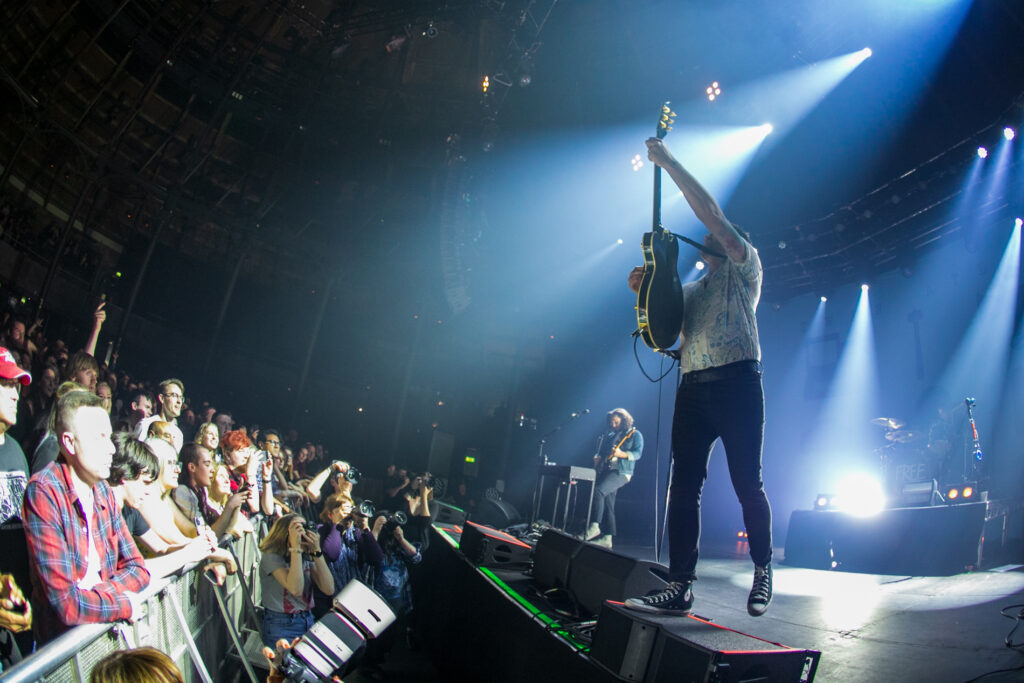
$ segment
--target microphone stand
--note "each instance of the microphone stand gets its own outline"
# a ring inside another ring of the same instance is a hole
[[[973,414],[973,408],[977,401],[972,397],[968,397],[964,400],[966,408],[973,441],[972,448],[973,461],[971,467],[977,479],[977,484],[979,491],[984,488],[982,481],[983,452],[980,444],[978,432]]]

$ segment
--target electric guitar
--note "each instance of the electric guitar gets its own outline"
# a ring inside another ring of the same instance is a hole
[[[597,464],[596,468],[599,473],[609,468],[609,466],[613,461],[617,459],[613,454],[632,436],[636,429],[634,426],[625,435],[611,450],[609,455],[605,458],[601,458]]]
[[[642,247],[644,259],[644,272],[638,292],[637,310],[638,332],[646,345],[657,352],[671,348],[678,339],[683,317],[683,304],[682,289],[677,269],[678,247],[676,237],[661,225],[661,167],[654,165],[653,224],[652,231],[643,234]],[[662,106],[656,130],[656,138],[663,139],[671,129],[675,116],[667,100]]]

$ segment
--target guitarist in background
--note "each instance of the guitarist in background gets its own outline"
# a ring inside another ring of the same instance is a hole
[[[608,431],[601,438],[598,454],[593,457],[598,472],[594,490],[591,522],[583,538],[608,548],[612,548],[612,537],[617,534],[614,508],[617,490],[629,482],[632,476],[636,461],[641,457],[643,446],[643,435],[635,428],[632,416],[624,408],[616,408],[607,414]]]
[[[746,608],[752,617],[765,613],[772,598],[772,560],[771,509],[762,485],[761,468],[764,410],[758,331],[755,311],[760,297],[762,274],[760,259],[745,233],[741,233],[725,216],[717,202],[681,164],[658,137],[646,140],[649,159],[669,173],[695,214],[707,229],[702,257],[708,266],[703,277],[682,287],[684,306],[679,355],[681,378],[677,392],[672,433],[673,468],[668,515],[670,582],[664,591],[625,601],[628,608],[659,614],[687,614],[692,607],[700,531],[700,499],[714,442],[720,437],[725,448],[731,480],[741,505],[755,572]],[[629,287],[636,293],[640,287],[644,268],[635,268],[629,277]]]

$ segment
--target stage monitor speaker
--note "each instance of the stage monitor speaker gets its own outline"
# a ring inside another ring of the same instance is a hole
[[[483,498],[478,503],[475,509],[470,516],[473,521],[479,524],[493,527],[497,529],[504,529],[520,522],[520,515],[511,504],[504,501],[488,498]]]
[[[694,617],[662,616],[642,614],[624,608],[620,603],[605,603],[600,613],[590,654],[594,660],[623,680],[640,680],[656,683],[736,683],[758,681],[770,681],[780,683],[812,682],[820,656],[818,651],[797,649],[770,642]]]
[[[433,523],[461,526],[465,524],[467,515],[465,511],[453,505],[439,501],[430,501],[430,507],[432,522]]]
[[[618,554],[609,549],[587,543],[577,553],[570,566],[568,587],[579,605],[590,614],[598,614],[605,600],[621,601],[629,597],[641,596],[652,590],[660,590],[667,585],[667,568],[663,565]]]
[[[566,588],[569,584],[569,570],[572,560],[584,545],[582,541],[573,536],[549,527],[542,535],[537,543],[534,554],[533,578],[540,589],[545,590],[556,588]]]
[[[459,547],[468,560],[477,566],[483,566],[491,568],[524,567],[528,565],[533,551],[532,547],[507,533],[468,521],[462,531]]]

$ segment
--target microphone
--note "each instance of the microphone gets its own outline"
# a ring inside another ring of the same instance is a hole
[[[572,412],[571,414],[571,418],[576,418],[582,415],[584,415],[590,413],[590,409],[583,409],[583,410],[576,412]]]

